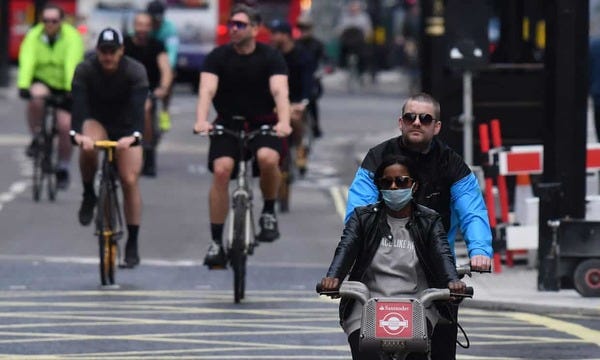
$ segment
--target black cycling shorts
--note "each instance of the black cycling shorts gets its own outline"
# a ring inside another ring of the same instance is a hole
[[[215,159],[222,157],[228,157],[233,158],[235,163],[231,178],[235,178],[237,175],[238,163],[240,159],[239,140],[231,135],[223,134],[224,135],[212,136],[210,138],[210,142],[208,158],[208,166],[210,171],[213,172],[213,163]],[[249,149],[250,153],[246,154],[245,161],[252,155],[255,157],[258,149],[265,147],[273,149],[280,155],[280,162],[284,154],[284,142],[282,138],[269,135],[258,135],[249,142]],[[253,164],[253,176],[258,176],[258,165],[255,158]]]
[[[109,140],[113,141],[117,141],[121,138],[129,136],[132,136],[134,131],[132,128],[122,128],[108,127],[103,124],[107,133],[108,137]]]
[[[50,91],[52,95],[56,96],[63,97],[64,100],[57,104],[56,103],[56,107],[64,110],[68,112],[71,112],[72,104],[72,100],[71,98],[66,96],[67,92],[66,90],[60,90],[52,87],[48,85],[48,84],[41,80],[34,78],[32,82],[32,84],[34,83],[38,83],[42,84],[47,87]]]

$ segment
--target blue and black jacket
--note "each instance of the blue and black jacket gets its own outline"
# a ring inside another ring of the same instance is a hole
[[[419,185],[414,196],[415,202],[435,210],[441,215],[444,227],[448,233],[448,240],[453,253],[455,240],[459,226],[468,248],[469,258],[478,255],[492,256],[492,238],[487,211],[476,177],[458,154],[435,137],[428,153],[419,153],[410,150],[403,145],[401,136],[388,140],[370,149],[357,172],[349,190],[345,221],[347,221],[355,208],[377,202],[379,193],[373,179],[375,171],[386,155],[395,154],[407,156],[415,162]]]

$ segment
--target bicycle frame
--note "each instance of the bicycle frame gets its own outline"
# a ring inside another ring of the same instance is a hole
[[[249,169],[248,165],[252,159],[246,157],[249,142],[258,134],[267,134],[271,128],[267,125],[258,130],[246,131],[247,122],[241,117],[233,117],[238,126],[238,130],[232,130],[217,124],[208,135],[217,136],[226,134],[234,137],[240,141],[238,171],[236,181],[236,187],[231,194],[231,202],[230,217],[227,229],[227,240],[226,253],[234,273],[234,302],[239,303],[244,297],[245,287],[246,265],[247,256],[252,254],[256,245],[254,220],[252,200],[253,196],[248,173]]]
[[[114,284],[115,278],[114,274],[118,255],[118,249],[117,240],[121,238],[123,234],[123,220],[117,192],[118,180],[114,165],[115,161],[115,148],[118,142],[112,141],[96,141],[95,146],[104,150],[104,154],[100,176],[98,207],[96,217],[96,234],[99,240],[100,272],[102,285]]]

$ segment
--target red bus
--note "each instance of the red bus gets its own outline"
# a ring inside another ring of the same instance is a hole
[[[223,0],[219,0],[219,15],[217,33],[217,45],[221,45],[229,42],[228,30],[226,24],[230,14],[231,8],[238,3],[244,3],[258,9],[263,21],[263,26],[259,29],[258,40],[264,42],[268,42],[269,38],[269,32],[266,26],[274,19],[287,19],[294,27],[300,14],[304,11],[308,11],[311,4],[311,0]]]

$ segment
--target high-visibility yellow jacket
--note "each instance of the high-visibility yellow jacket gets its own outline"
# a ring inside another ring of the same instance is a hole
[[[84,52],[83,40],[79,32],[70,24],[62,23],[61,28],[53,45],[51,46],[44,32],[44,25],[39,23],[28,31],[21,45],[19,53],[19,67],[17,85],[19,89],[28,89],[35,78],[55,89],[69,91],[76,66],[83,60]]]

